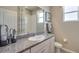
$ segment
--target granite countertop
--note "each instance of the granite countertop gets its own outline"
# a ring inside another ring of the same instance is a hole
[[[18,39],[16,43],[10,44],[6,46],[0,47],[0,53],[16,53],[19,52],[23,50],[26,49],[26,50],[33,47],[34,46],[41,43],[42,42],[52,37],[54,37],[54,34],[48,34],[48,35],[45,35],[47,37],[44,40],[41,40],[41,41],[30,41],[30,40],[28,40],[28,38],[23,38],[18,40]],[[43,34],[44,35],[44,34]]]

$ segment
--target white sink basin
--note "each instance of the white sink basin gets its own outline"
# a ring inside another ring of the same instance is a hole
[[[45,36],[43,35],[39,35],[32,37],[28,38],[28,40],[33,41],[41,41],[45,39]]]

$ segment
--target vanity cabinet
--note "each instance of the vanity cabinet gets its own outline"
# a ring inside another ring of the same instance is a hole
[[[31,53],[54,53],[54,46],[55,38],[53,37],[49,39],[35,46],[31,48]]]
[[[48,38],[43,41],[37,42],[33,42],[32,40],[32,42],[28,40],[27,42],[25,38],[25,42],[24,40],[22,41],[19,40],[18,42],[13,44],[2,47],[0,47],[0,53],[17,53],[15,52],[20,53],[54,53],[54,48],[55,44],[54,46],[55,41],[55,37],[50,37]],[[24,46],[24,44],[25,44],[25,45]],[[29,45],[29,46],[28,47],[28,45]]]
[[[49,48],[50,52],[50,53],[54,53],[55,51],[55,44],[54,46],[55,42],[55,37],[53,37],[49,39],[50,43],[50,47],[49,45],[50,49]]]
[[[49,49],[49,40],[47,40],[39,44],[34,47],[31,48],[31,53],[43,53],[48,47]]]

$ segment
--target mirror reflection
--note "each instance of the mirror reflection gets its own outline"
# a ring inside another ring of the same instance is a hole
[[[18,18],[18,25],[19,23],[18,28],[18,34],[31,33],[35,33],[44,32],[44,12],[40,7],[34,6],[31,6],[27,7],[18,7],[19,12],[18,13],[19,17]]]
[[[45,11],[41,8],[38,6],[0,6],[0,25],[7,25],[9,30],[11,29],[15,29],[16,33],[16,35],[25,34],[32,33],[36,33],[36,34],[40,33],[44,33],[45,32],[45,28],[44,27],[45,21],[49,20],[51,19],[47,19],[46,16],[48,15],[46,11]]]

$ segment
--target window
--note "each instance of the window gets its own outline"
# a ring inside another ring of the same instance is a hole
[[[38,11],[38,23],[43,23],[44,21],[44,15],[43,11]]]
[[[64,8],[63,6],[64,14],[64,21],[78,21],[78,17],[79,19],[78,14],[79,16],[78,6],[65,6]]]
[[[49,12],[45,12],[45,21],[51,21],[51,14]]]

